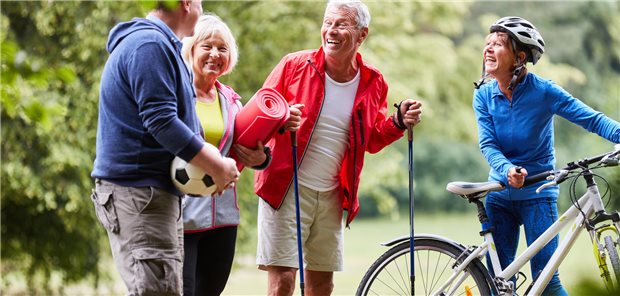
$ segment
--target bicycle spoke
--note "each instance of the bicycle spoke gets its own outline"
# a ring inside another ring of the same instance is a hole
[[[440,279],[436,277],[437,272],[439,264],[439,261],[437,261],[436,260],[433,274],[433,278],[432,282],[435,282],[435,279],[439,280]],[[434,290],[434,284],[433,287],[431,291]]]
[[[404,285],[400,282],[404,282],[401,280],[400,281],[393,275],[393,271],[389,270],[390,269],[386,266],[383,271],[387,274],[386,281],[385,281],[380,278],[375,279],[382,283],[385,287],[387,287],[391,290],[398,295],[407,295],[407,287],[405,283]],[[401,279],[402,279],[402,273],[400,269],[400,265],[395,259],[393,262],[395,266],[393,269],[395,268]],[[394,287],[386,282],[388,280],[395,285],[397,289],[394,289]]]
[[[444,274],[448,268],[451,264],[451,261],[449,260],[444,263],[442,268],[436,283],[434,283],[431,292],[435,290],[435,285],[439,283],[439,280],[444,278]],[[441,260],[444,255],[440,253],[437,253],[437,260],[435,260],[435,264],[436,266],[435,271],[439,270],[440,268],[440,266]],[[449,289],[451,286],[451,285],[447,288]]]
[[[403,278],[403,272],[401,271],[400,264],[396,263],[397,274],[401,277],[400,278],[402,285],[399,285],[400,288],[401,286],[404,293],[403,295],[406,295],[407,293],[407,284],[405,280]],[[406,259],[406,253],[404,256],[405,258]],[[406,261],[405,259],[405,263]],[[395,280],[396,282],[396,279]]]
[[[430,277],[428,276],[429,274],[429,268],[430,264],[427,263],[430,262],[430,258],[431,254],[430,250],[427,250],[426,252],[427,262],[426,266],[426,270],[425,274],[427,275],[426,281],[428,289],[427,295],[432,292],[432,282],[429,283]]]
[[[399,294],[399,292],[397,290],[393,289],[391,285],[389,285],[381,279],[377,278],[376,280],[377,280],[383,284],[386,287],[395,293],[395,295],[406,295],[404,294]],[[372,289],[369,291],[375,293],[375,295],[381,295],[377,292],[376,292]],[[403,291],[401,286],[400,286],[396,288],[401,288],[399,290]]]
[[[436,272],[439,268],[441,256],[441,254],[437,254],[437,258],[435,261],[435,270],[434,274],[436,274]],[[438,279],[438,280],[442,277],[447,265],[448,264],[444,264],[444,266],[440,274],[440,276]],[[435,285],[438,283],[434,280],[431,288],[431,292],[435,290]]]
[[[428,295],[429,293],[426,286],[426,282],[424,278],[424,273],[421,273],[420,277],[421,277],[422,282],[424,290],[424,295]],[[420,256],[421,251],[418,251],[416,252],[418,259],[419,270],[422,270],[422,268]]]
[[[406,273],[407,277],[404,278],[403,276],[403,271],[402,273],[399,267],[397,264],[398,271],[399,276],[400,275],[401,280],[403,284],[402,286],[406,289],[411,286],[409,284],[408,274],[409,275],[408,257],[407,254],[404,254],[404,259],[406,270],[404,273],[405,275]]]

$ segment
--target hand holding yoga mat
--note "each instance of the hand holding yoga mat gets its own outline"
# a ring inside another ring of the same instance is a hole
[[[289,117],[289,111],[288,102],[276,90],[269,88],[262,88],[254,95],[237,115],[234,130],[234,144],[239,144],[248,148],[255,149],[259,140],[266,144],[273,136]],[[241,169],[242,165],[238,161],[237,166]]]

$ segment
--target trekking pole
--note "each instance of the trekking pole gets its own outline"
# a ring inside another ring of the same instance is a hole
[[[297,235],[298,253],[298,257],[300,277],[300,283],[301,295],[304,296],[304,276],[303,255],[303,251],[301,234],[300,211],[299,199],[298,186],[298,175],[297,152],[297,141],[296,132],[292,132],[290,133],[292,145],[292,156],[294,176],[294,192],[296,211],[296,221]]]
[[[411,294],[412,296],[415,295],[415,284],[414,251],[414,208],[413,175],[413,128],[410,124],[408,127],[408,157],[409,163],[408,167],[409,171],[409,204],[410,236],[409,240],[410,242],[410,272]]]

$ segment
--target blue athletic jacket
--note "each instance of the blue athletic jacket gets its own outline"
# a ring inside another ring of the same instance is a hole
[[[131,21],[118,24],[110,32],[106,50],[110,53],[102,74],[100,90],[96,153],[92,177],[103,179],[124,186],[151,186],[178,193],[171,182],[169,168],[175,154],[188,161],[196,155],[203,145],[203,141],[200,135],[200,125],[195,110],[195,96],[191,73],[183,61],[181,54],[182,44],[166,24],[157,18],[150,15],[147,19],[136,18]]]
[[[474,92],[473,106],[477,119],[480,150],[490,165],[489,181],[498,181],[508,185],[507,174],[510,167],[523,166],[530,176],[554,168],[555,162],[553,115],[558,115],[614,143],[620,143],[620,123],[589,107],[550,80],[546,80],[529,72],[515,88],[512,103],[501,93],[497,81],[493,80]],[[509,187],[492,195],[514,200],[523,200],[546,196],[558,196],[560,190],[557,186],[547,188],[537,195],[535,191],[543,182],[520,189]]]

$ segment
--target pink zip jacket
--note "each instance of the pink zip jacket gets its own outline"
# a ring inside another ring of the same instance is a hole
[[[184,233],[192,233],[205,231],[220,227],[235,226],[239,224],[240,215],[237,200],[236,186],[224,191],[221,196],[215,197],[211,196],[199,197],[186,196],[183,200],[183,209]],[[236,114],[241,110],[240,96],[230,87],[216,81],[215,85],[220,95],[220,104],[222,108],[222,113],[224,121],[225,131],[220,142],[219,149],[222,155],[228,156],[233,144],[233,133]]]

